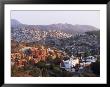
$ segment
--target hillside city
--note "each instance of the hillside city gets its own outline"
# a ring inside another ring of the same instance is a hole
[[[92,26],[86,25],[76,25],[67,24],[58,23],[60,24],[42,25],[30,25],[22,24],[16,20],[11,20],[11,76],[14,77],[96,77],[100,76],[100,30]]]

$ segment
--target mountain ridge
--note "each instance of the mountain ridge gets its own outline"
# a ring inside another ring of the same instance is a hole
[[[44,27],[49,26],[64,26],[62,27],[66,26],[70,26],[73,27],[71,26],[77,27],[81,27],[82,26],[87,27],[91,27],[97,30],[98,30],[100,29],[90,25],[83,25],[75,24],[75,25],[67,23],[58,23],[52,24],[40,25],[42,24],[38,25],[36,25],[32,24],[34,25],[30,24],[32,25],[26,24],[24,24],[15,19],[11,19],[11,25],[17,24],[15,25],[17,25],[21,24],[27,26],[25,25],[30,26],[46,26]]]
[[[16,20],[12,19],[11,22],[11,36],[12,40],[13,38],[18,40],[19,41],[24,41],[22,40],[26,41],[28,40],[29,41],[38,41],[47,37],[51,37],[59,39],[60,37],[60,39],[63,38],[68,38],[77,34],[81,34],[89,31],[95,31],[99,30],[99,29],[89,25],[74,25],[66,23],[65,24],[61,23],[56,24],[44,25],[29,25],[23,24],[20,22]]]

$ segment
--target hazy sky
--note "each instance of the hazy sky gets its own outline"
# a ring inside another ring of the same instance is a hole
[[[75,24],[86,25],[91,25],[95,27],[100,28],[100,11],[11,11],[11,19],[16,19],[22,23],[25,24],[29,24],[34,25],[32,24],[39,25],[46,25],[50,24],[63,23],[67,23],[75,25]]]

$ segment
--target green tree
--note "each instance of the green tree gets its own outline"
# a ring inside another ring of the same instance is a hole
[[[86,51],[84,55],[86,57],[91,55],[91,52],[90,51]]]
[[[56,65],[60,65],[61,62],[61,58],[55,58],[54,61],[55,66]]]
[[[100,76],[100,63],[101,62],[97,61],[96,62],[91,64],[91,69],[95,75],[96,74],[98,76]]]
[[[51,56],[48,56],[46,60],[46,62],[51,63],[53,63],[53,60]]]
[[[48,77],[49,76],[47,68],[43,68],[42,71],[42,76],[44,77]]]
[[[42,72],[39,68],[35,68],[31,71],[30,72],[29,74],[35,77],[37,77],[42,76]]]
[[[14,66],[11,66],[11,76],[16,76],[17,71],[18,73],[18,68],[15,64]]]
[[[56,66],[54,66],[52,72],[53,70],[53,74],[54,72],[56,77],[62,76],[61,75],[62,71],[61,71],[60,67]]]
[[[42,68],[46,67],[46,62],[44,61],[40,61],[36,64],[38,68]]]

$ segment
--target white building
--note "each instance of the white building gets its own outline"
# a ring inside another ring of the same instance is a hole
[[[55,51],[50,48],[48,48],[49,53],[50,52],[54,52]]]
[[[75,59],[71,58],[69,59],[64,61],[64,60],[60,63],[60,67],[63,68],[68,71],[75,72],[75,70],[76,69],[72,68],[76,66],[76,64],[79,64],[79,59]]]
[[[85,58],[82,59],[84,66],[86,65],[90,65],[92,63],[98,61],[96,60],[98,59],[93,56],[89,56],[87,57],[84,59]]]

